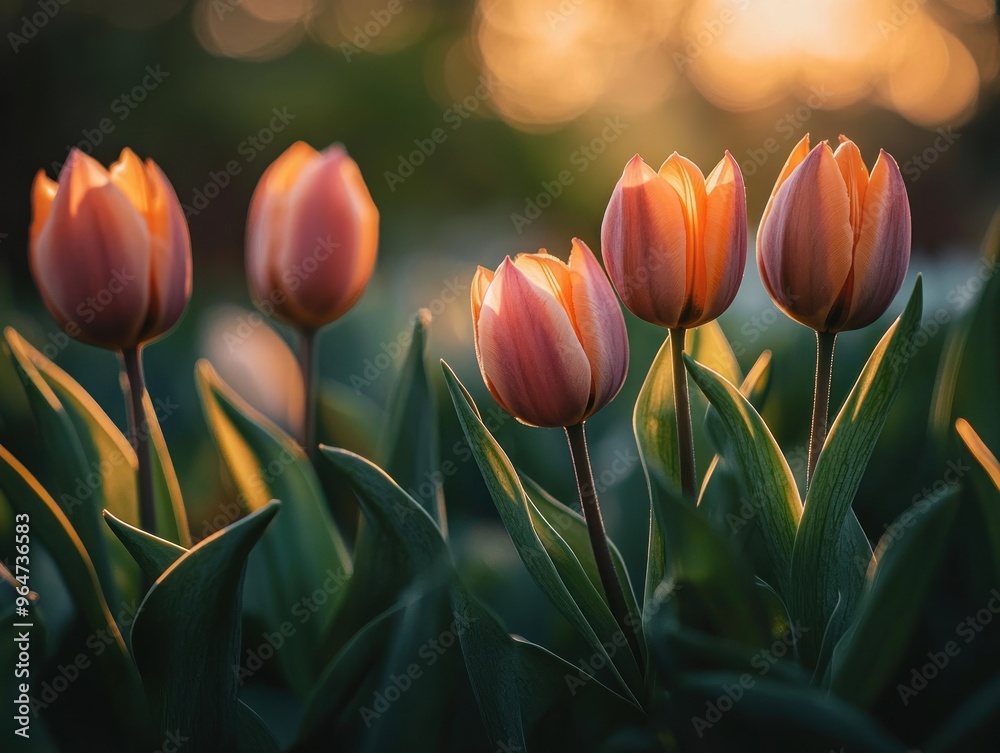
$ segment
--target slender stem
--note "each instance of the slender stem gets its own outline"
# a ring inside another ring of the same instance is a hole
[[[681,486],[684,496],[690,499],[696,499],[696,464],[687,375],[683,359],[686,332],[685,328],[674,328],[669,330],[674,396],[674,406],[676,418]]]
[[[135,451],[138,463],[137,491],[139,507],[139,525],[144,531],[155,534],[157,529],[153,488],[152,467],[149,442],[150,434],[143,405],[143,398],[145,394],[145,385],[141,359],[140,347],[136,346],[122,350],[125,377],[129,394],[127,405],[129,436],[130,443]]]
[[[317,450],[316,435],[316,393],[314,353],[317,329],[301,329],[300,334],[300,339],[298,351],[299,364],[303,380],[304,402],[302,426],[300,441],[310,460],[315,463]]]
[[[828,427],[829,404],[836,333],[817,331],[817,352],[813,407],[809,451],[809,459],[806,484],[807,490],[812,477],[821,451],[825,443]]]
[[[588,452],[584,424],[580,423],[565,428],[573,463],[582,509],[601,582],[610,608],[634,655],[637,664],[642,667],[642,655],[635,627],[636,618],[630,614],[611,554],[601,513]]]

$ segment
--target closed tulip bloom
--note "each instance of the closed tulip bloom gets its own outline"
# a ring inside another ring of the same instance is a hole
[[[246,268],[251,292],[258,306],[273,311],[280,318],[303,329],[315,329],[339,318],[357,302],[371,278],[376,261],[379,215],[357,165],[338,144],[320,152],[300,141],[288,148],[262,175],[251,201],[248,220]]]
[[[153,339],[170,329],[182,315],[191,294],[191,248],[187,224],[174,190],[158,166],[150,159],[144,163],[128,148],[108,170],[75,148],[70,154],[55,183],[40,170],[33,183],[32,200],[33,217],[30,232],[30,263],[32,274],[49,311],[70,336],[110,349],[129,349]]]
[[[628,164],[612,195],[602,224],[602,253],[608,273],[625,306],[640,318],[667,328],[692,328],[716,319],[728,308],[737,294],[745,265],[747,240],[745,191],[740,168],[728,151],[706,180],[696,164],[674,152],[656,172],[636,154]]]
[[[476,352],[485,383],[499,405],[523,423],[541,427],[573,426],[584,421],[611,401],[619,391],[627,374],[628,344],[623,315],[608,280],[590,249],[580,239],[573,239],[569,265],[544,251],[506,258],[495,273],[480,266],[473,279],[471,296]]]
[[[779,176],[763,215],[758,232],[758,265],[765,286],[775,303],[790,317],[818,331],[833,333],[861,328],[875,321],[887,308],[902,285],[909,261],[911,234],[910,211],[904,184],[895,160],[882,149],[870,175],[855,144],[844,136],[835,152],[825,141],[810,150],[808,134],[793,150]]]

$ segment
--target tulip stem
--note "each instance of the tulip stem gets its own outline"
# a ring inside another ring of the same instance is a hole
[[[152,534],[157,533],[156,514],[153,489],[152,466],[149,441],[150,433],[144,409],[143,400],[146,391],[140,350],[138,346],[121,350],[124,364],[124,375],[129,395],[126,403],[130,443],[136,454],[138,463],[137,490],[139,513],[139,523],[142,530]]]
[[[601,513],[588,452],[584,423],[580,423],[565,428],[571,454],[581,505],[598,571],[609,607],[628,643],[638,665],[643,667],[641,649],[635,629],[637,618],[629,612],[620,580],[613,561]]]
[[[806,483],[807,490],[826,439],[828,427],[829,405],[836,333],[817,331],[817,352],[813,407],[809,451],[809,459]]]
[[[317,448],[316,435],[316,401],[315,364],[314,356],[317,330],[314,328],[302,328],[300,332],[300,339],[298,351],[299,364],[303,381],[304,408],[300,441],[311,462],[315,465]]]
[[[674,394],[674,406],[676,419],[681,487],[684,496],[692,500],[696,500],[696,464],[687,375],[683,359],[686,333],[685,328],[671,328],[669,334]]]

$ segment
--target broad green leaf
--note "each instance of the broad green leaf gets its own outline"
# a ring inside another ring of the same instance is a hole
[[[860,706],[872,703],[890,678],[911,637],[917,618],[946,546],[951,524],[957,509],[955,490],[951,489],[931,498],[925,498],[904,513],[888,528],[879,545],[874,567],[869,570],[854,622],[835,647],[831,661],[831,691],[841,697]]]
[[[237,753],[279,753],[279,746],[264,722],[251,708],[241,701],[237,702]]]
[[[429,513],[406,493],[381,469],[357,455],[343,450],[321,446],[321,454],[345,475],[354,490],[365,519],[367,552],[364,557],[359,556],[353,576],[347,585],[337,619],[322,640],[321,659],[331,660],[359,629],[396,603],[401,593],[416,579],[443,577],[451,567],[451,561],[440,529]]]
[[[393,479],[426,509],[445,534],[447,529],[438,450],[437,412],[431,383],[425,365],[424,356],[431,317],[429,310],[421,309],[414,318],[409,349],[396,382],[387,413],[387,424],[383,432],[380,452],[381,464]]]
[[[778,746],[776,750],[801,750],[802,741],[808,741],[810,751],[844,750],[853,753],[906,753],[907,747],[888,733],[869,716],[857,708],[814,688],[775,681],[767,677],[726,673],[692,673],[679,684],[678,695],[689,697],[701,723],[706,749],[723,750],[743,749],[754,730],[766,731],[769,741]],[[741,690],[739,698],[720,719],[710,723],[706,718],[705,703],[717,704],[720,698],[730,697],[736,692]],[[741,683],[741,677],[750,677],[750,686]]]
[[[186,549],[121,521],[106,510],[104,514],[105,521],[129,552],[143,572],[148,578],[155,581],[174,562],[187,551]]]
[[[877,345],[831,428],[815,469],[796,536],[793,556],[790,608],[794,619],[810,626],[827,625],[838,601],[843,599],[842,614],[846,621],[853,615],[863,582],[861,562],[871,558],[866,539],[863,547],[850,546],[861,539],[845,528],[845,521],[875,445],[906,372],[906,353],[920,324],[922,304],[922,285],[919,276],[913,292],[903,313]],[[823,633],[814,629],[800,644],[800,655],[809,666],[815,665]]]
[[[131,635],[134,656],[161,740],[177,729],[188,739],[183,748],[190,753],[238,750],[238,725],[244,716],[237,697],[238,679],[233,668],[239,665],[242,590],[247,558],[281,505],[276,501],[203,540],[180,556],[159,577],[145,597],[136,616]]]
[[[623,643],[620,630],[601,592],[596,589],[571,548],[542,516],[526,494],[511,463],[483,423],[473,401],[449,367],[443,363],[445,379],[465,435],[496,507],[521,558],[532,577],[554,605],[599,654],[605,658],[626,689],[635,696],[642,688],[641,671],[636,659],[629,650],[609,652],[605,645],[613,646],[617,637]]]
[[[106,600],[91,559],[80,538],[64,513],[40,483],[4,447],[0,446],[0,489],[16,515],[29,515],[32,536],[42,543],[50,553],[89,631],[110,637],[112,641],[97,659],[118,715],[118,721],[125,728],[141,728],[147,714],[139,693],[139,679],[121,634]]]
[[[534,481],[523,474],[519,474],[524,490],[539,513],[546,521],[566,542],[571,548],[596,589],[603,589],[591,545],[586,522],[582,515],[558,501]],[[608,543],[618,579],[630,614],[638,616],[640,612],[624,561],[617,547],[609,538]]]
[[[251,408],[220,379],[208,362],[200,362],[196,375],[205,413],[217,445],[237,489],[240,503],[248,512],[264,508],[273,498],[285,502],[284,512],[263,536],[247,563],[246,611],[269,632],[277,631],[283,623],[295,617],[292,610],[306,598],[314,610],[276,657],[295,692],[305,698],[322,668],[315,660],[314,649],[321,644],[339,602],[338,598],[311,599],[318,590],[330,597],[324,584],[338,584],[347,578],[352,568],[345,546],[329,514],[316,474],[302,449],[277,426]]]
[[[718,412],[728,433],[732,448],[750,493],[755,517],[771,565],[769,569],[779,580],[773,584],[780,596],[787,599],[789,588],[789,577],[795,533],[802,510],[801,502],[790,468],[764,421],[740,391],[718,374],[685,356],[686,365],[694,380]]]
[[[452,596],[456,612],[467,616],[468,628],[459,634],[467,670],[492,749],[517,751],[556,750],[541,739],[535,748],[531,743],[546,734],[538,728],[547,718],[558,721],[558,749],[593,749],[612,732],[629,723],[641,723],[638,709],[579,668],[568,663],[537,645],[509,636],[495,616],[462,587],[457,585]]]
[[[949,753],[961,751],[986,750],[995,745],[995,728],[1000,715],[1000,675],[983,685],[951,715],[933,737],[922,746],[923,753]]]

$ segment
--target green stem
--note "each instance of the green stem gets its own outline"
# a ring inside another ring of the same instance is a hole
[[[686,332],[685,328],[671,328],[669,334],[674,394],[674,406],[676,419],[681,487],[684,496],[692,500],[697,500],[695,452],[687,375],[683,359]]]
[[[316,392],[315,371],[315,359],[314,355],[317,329],[301,329],[300,334],[300,339],[298,351],[299,364],[303,380],[304,408],[300,441],[310,460],[315,464],[317,451],[316,434]]]
[[[817,331],[817,352],[813,407],[809,449],[809,459],[806,484],[807,490],[826,439],[828,428],[829,404],[836,333]]]
[[[145,394],[145,385],[141,359],[140,346],[130,348],[123,349],[124,374],[128,389],[127,412],[130,443],[136,453],[138,464],[137,489],[140,528],[149,533],[156,534],[157,529],[149,438],[150,434],[142,400]]]
[[[587,446],[584,423],[565,427],[571,454],[582,510],[600,578],[610,610],[633,652],[637,664],[642,667],[642,655],[635,627],[635,617],[630,614],[612,557],[600,509]]]

